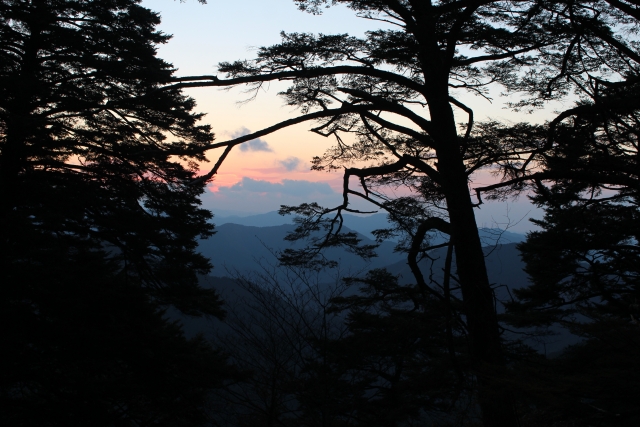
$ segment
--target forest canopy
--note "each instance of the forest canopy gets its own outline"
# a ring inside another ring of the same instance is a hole
[[[160,17],[133,0],[90,0],[40,1],[0,0],[0,214],[3,359],[9,361],[0,377],[1,409],[15,425],[238,425],[380,426],[429,425],[637,425],[637,404],[639,230],[638,85],[640,10],[633,0],[543,1],[295,0],[299,10],[316,15],[337,4],[381,27],[359,36],[343,34],[282,33],[281,42],[258,49],[254,58],[220,62],[216,76],[181,76],[155,53],[170,37],[157,30]],[[308,243],[278,254],[288,282],[277,275],[262,275],[263,283],[244,277],[236,279],[251,303],[229,308],[241,313],[224,345],[235,368],[200,335],[188,340],[179,324],[168,320],[167,309],[184,316],[224,316],[217,293],[202,284],[212,265],[198,250],[198,240],[213,236],[212,216],[199,199],[235,146],[307,121],[334,145],[313,158],[312,169],[343,173],[342,203],[326,207],[314,202],[282,207],[281,214],[296,214],[296,227],[288,238]],[[516,196],[530,197],[545,212],[520,248],[530,283],[500,302],[496,284],[490,281],[475,214],[486,199],[506,200]],[[274,80],[289,84],[279,95],[296,113],[290,118],[241,137],[218,143],[183,89],[241,87],[255,93]],[[339,246],[369,258],[375,249],[344,229],[344,213],[363,213],[352,208],[356,197],[388,215],[390,226],[376,232],[379,242],[394,236],[412,274],[408,282],[382,268],[348,278],[325,293],[310,277],[333,264],[323,251]],[[513,110],[532,111],[563,107],[547,123],[480,121],[465,99],[490,95],[489,88],[500,87]],[[522,339],[559,328],[569,331],[580,340],[555,357],[538,354]],[[495,183],[479,187],[470,182],[479,170],[494,173]],[[223,151],[208,173],[198,172],[214,148]],[[403,188],[402,197],[383,189]]]
[[[178,89],[158,90],[173,78],[174,67],[156,56],[157,46],[170,38],[156,29],[160,17],[132,0],[82,1],[33,1],[3,0],[0,4],[0,223],[2,287],[2,358],[4,362],[0,383],[3,420],[10,425],[191,425],[205,420],[202,404],[206,391],[221,384],[227,362],[201,338],[186,340],[179,326],[167,320],[163,311],[171,305],[189,315],[223,316],[217,294],[199,285],[197,275],[210,271],[210,261],[197,252],[197,239],[212,236],[211,213],[199,207],[204,185],[195,183],[196,163],[204,160],[203,149],[214,140],[210,127],[199,123],[203,115],[194,112],[195,102]]]

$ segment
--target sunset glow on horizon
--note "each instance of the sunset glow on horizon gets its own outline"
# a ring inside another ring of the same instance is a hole
[[[177,67],[176,76],[216,75],[217,63],[254,58],[257,47],[279,43],[281,31],[363,35],[365,31],[379,28],[381,23],[358,18],[343,6],[329,8],[323,15],[315,16],[299,11],[292,0],[246,0],[233,2],[210,0],[205,6],[193,0],[183,3],[172,0],[146,0],[141,4],[161,14],[160,30],[174,36],[167,44],[159,47],[157,55]],[[202,196],[203,206],[216,212],[261,213],[278,209],[281,204],[293,205],[315,201],[324,206],[333,206],[341,202],[342,174],[339,170],[331,173],[309,170],[313,156],[320,156],[336,142],[311,132],[313,121],[283,129],[233,149]],[[288,82],[272,82],[256,93],[247,93],[245,88],[222,89],[214,88],[190,88],[184,92],[197,101],[196,111],[206,113],[203,122],[211,125],[218,143],[265,128],[294,116],[297,112],[276,95],[288,86]],[[532,226],[525,220],[535,208],[525,198],[507,203],[487,202],[476,213],[479,224],[501,223],[501,219],[520,221],[522,230],[529,230]],[[505,101],[497,91],[493,103],[481,97],[468,95],[461,99],[475,111],[475,121],[491,119],[517,122],[523,115],[502,108]],[[207,173],[215,164],[223,150],[219,149],[207,153],[208,162],[200,166],[201,173]],[[553,115],[552,110],[525,117],[529,121],[541,122]],[[354,208],[370,210],[373,206],[354,200]],[[480,178],[482,184],[494,182],[495,178],[483,174]],[[457,118],[461,123],[467,120],[466,114],[456,110]],[[423,109],[419,114],[429,115]]]

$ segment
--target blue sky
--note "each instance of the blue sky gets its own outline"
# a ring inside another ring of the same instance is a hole
[[[173,35],[173,40],[159,48],[159,56],[178,67],[177,75],[215,75],[218,62],[252,58],[257,47],[280,42],[280,32],[348,33],[359,37],[371,29],[379,28],[379,23],[354,17],[353,12],[343,7],[332,7],[319,16],[300,12],[292,0],[210,0],[204,6],[195,0],[146,0],[141,3],[162,15],[161,31]],[[319,155],[332,145],[331,141],[309,132],[309,125],[299,125],[262,138],[232,152],[203,198],[204,207],[220,213],[260,213],[277,210],[281,203],[291,205],[313,201],[329,206],[340,202],[341,173],[310,172],[309,163],[313,155]],[[205,121],[211,124],[217,136],[217,141],[221,141],[254,131],[291,117],[295,112],[277,97],[277,92],[287,86],[273,82],[250,103],[238,103],[249,96],[240,89],[224,90],[209,88],[190,89],[187,93],[196,99],[199,111],[207,113]],[[493,226],[519,222],[511,231],[523,232],[532,228],[527,218],[541,215],[525,198],[507,203],[497,202],[486,203],[477,213],[478,223],[482,226]],[[476,110],[476,119],[494,118],[500,120],[519,121],[520,116],[501,107],[503,101],[497,92],[493,104],[481,98],[469,97],[463,100]],[[549,113],[533,117],[534,121],[543,121]],[[216,153],[211,153],[210,159],[215,162]],[[356,207],[366,209],[366,205],[359,203]]]

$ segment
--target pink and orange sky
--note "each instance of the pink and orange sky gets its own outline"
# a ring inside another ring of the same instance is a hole
[[[300,12],[292,0],[209,0],[205,6],[193,0],[182,3],[176,0],[143,0],[143,5],[162,14],[161,31],[174,35],[169,43],[160,47],[158,55],[176,66],[178,76],[215,74],[218,62],[252,58],[255,54],[255,48],[280,42],[280,32],[348,33],[360,37],[365,31],[381,27],[379,23],[354,17],[353,12],[343,7],[332,7],[322,15],[316,16]],[[305,202],[316,201],[324,206],[330,206],[340,202],[341,174],[309,171],[310,160],[331,146],[333,141],[309,132],[311,124],[307,123],[281,130],[233,150],[203,197],[203,206],[221,215],[261,213],[277,210],[281,204],[293,205]],[[250,102],[240,103],[250,96],[240,88],[225,90],[213,88],[197,88],[186,91],[198,102],[197,111],[207,113],[204,121],[212,125],[218,141],[222,141],[269,126],[293,116],[296,112],[278,97],[277,93],[286,87],[286,83],[275,82],[267,86]],[[511,230],[522,232],[532,228],[526,219],[534,213],[541,214],[523,199],[506,203],[487,203],[477,214],[479,225],[490,226],[523,220]],[[472,95],[462,100],[476,110],[476,121],[488,118],[518,121],[518,115],[500,107],[502,101],[497,94],[494,104]],[[477,178],[484,183],[492,180],[488,175]],[[208,157],[214,162],[219,153],[212,152]],[[535,121],[541,121],[548,117],[540,114]],[[358,203],[357,208],[367,209],[366,205]]]

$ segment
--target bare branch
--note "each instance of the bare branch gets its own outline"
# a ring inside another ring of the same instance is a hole
[[[465,111],[469,115],[467,128],[464,139],[465,146],[467,142],[473,127],[474,121],[474,115],[472,109],[461,102],[452,97],[449,97],[450,102],[459,108]]]
[[[228,145],[212,169],[206,174],[196,179],[189,183],[189,185],[196,185],[201,183],[206,182],[212,178],[217,173],[223,162],[231,151],[235,145]]]

